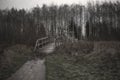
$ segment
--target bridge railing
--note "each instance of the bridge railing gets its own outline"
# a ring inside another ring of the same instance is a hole
[[[60,37],[42,37],[44,38],[37,39],[34,49],[34,51],[35,51],[40,48],[41,48],[47,44],[51,43],[55,43],[55,46],[61,46],[59,45],[63,44],[63,40],[62,39],[64,38]]]
[[[54,41],[56,47],[62,45],[64,41],[64,38],[60,36],[59,36],[55,38]]]
[[[38,48],[41,48],[45,45],[49,43],[51,41],[50,37],[42,37],[44,38],[37,39],[34,49],[35,52]]]

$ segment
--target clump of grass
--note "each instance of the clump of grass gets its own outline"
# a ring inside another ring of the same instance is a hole
[[[0,62],[0,80],[4,80],[8,77],[10,77],[12,73],[13,73],[23,65],[27,60],[32,59],[33,54],[32,49],[32,47],[29,47],[25,45],[13,45],[13,46],[5,48],[3,52],[0,57],[1,57],[0,60],[1,64]]]
[[[54,54],[52,54],[46,57],[46,61],[47,75],[47,80],[119,80],[120,78],[119,76],[120,72],[120,42],[85,42],[78,42],[78,43],[71,44],[73,43],[68,43],[63,46],[62,46],[55,51]],[[87,50],[89,51],[84,51]],[[77,52],[77,56],[76,54]]]
[[[75,55],[78,54],[76,55],[88,54],[93,51],[94,45],[94,43],[92,42],[84,42],[78,41],[80,42],[70,43],[66,43],[62,46],[61,47],[60,49],[59,47],[59,51],[64,51],[62,53]]]

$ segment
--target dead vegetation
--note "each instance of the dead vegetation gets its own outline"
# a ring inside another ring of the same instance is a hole
[[[4,80],[8,77],[18,69],[28,60],[33,58],[33,56],[32,47],[29,47],[25,45],[21,45],[17,44],[18,45],[14,45],[9,47],[8,46],[4,48],[2,47],[0,47],[1,48],[0,59],[0,80]]]
[[[119,76],[120,72],[120,42],[80,42],[73,44],[67,43],[63,46],[62,47],[57,49],[54,53],[54,54],[48,56],[47,59],[46,63],[47,67],[47,80],[119,80],[120,78]]]

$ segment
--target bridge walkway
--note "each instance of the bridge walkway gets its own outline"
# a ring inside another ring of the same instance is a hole
[[[15,73],[9,78],[6,80],[45,80],[45,73],[46,75],[45,71],[46,73],[45,68],[45,63],[44,65],[45,60],[43,59],[44,60],[38,59],[34,60],[28,61],[17,71],[15,72],[17,73]],[[52,53],[54,51],[55,47],[55,43],[51,43],[47,45],[42,48],[40,48],[40,51],[46,54]]]

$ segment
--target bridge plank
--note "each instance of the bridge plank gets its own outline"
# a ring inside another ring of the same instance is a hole
[[[12,75],[13,76],[7,79],[8,80],[45,80],[45,69],[44,60],[41,60],[37,59],[39,60],[34,60],[26,62],[16,73]]]
[[[34,60],[28,61],[17,71],[15,72],[17,73],[15,73],[9,78],[6,80],[45,80],[45,66],[44,61],[46,60],[42,60],[38,59],[39,60]],[[47,45],[40,49],[42,52],[46,54],[51,53],[54,51],[55,47],[55,43],[51,43]]]

